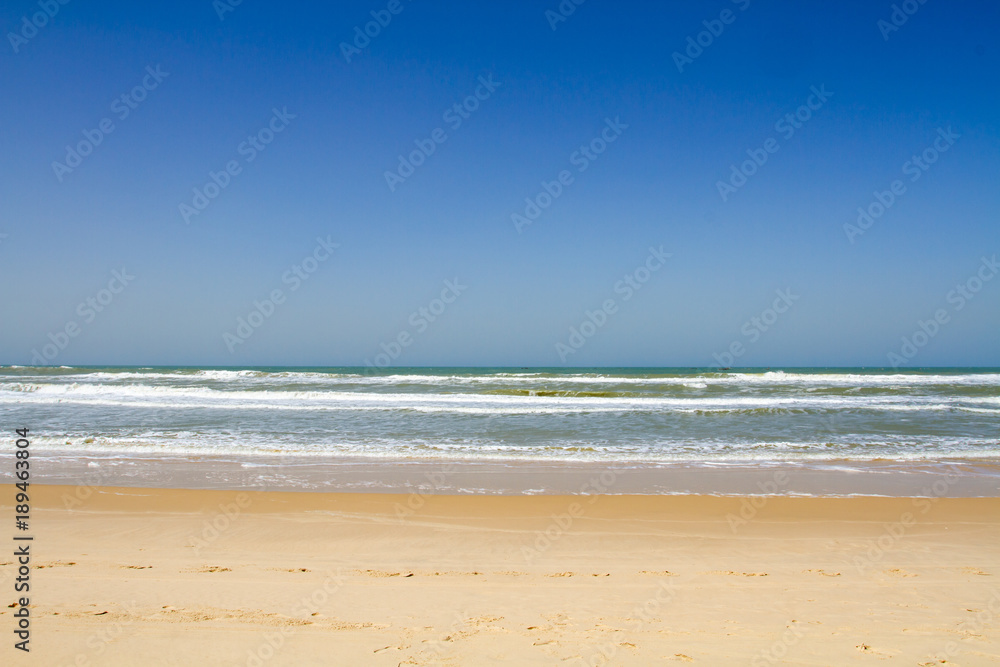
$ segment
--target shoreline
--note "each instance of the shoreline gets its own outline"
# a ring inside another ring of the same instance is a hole
[[[42,484],[159,488],[350,493],[410,493],[456,495],[530,495],[591,494],[616,495],[710,495],[731,496],[762,495],[824,497],[1000,497],[1000,459],[893,460],[858,460],[652,463],[438,459],[378,459],[358,457],[269,455],[265,456],[142,454],[33,449],[34,480]],[[6,470],[0,480],[12,479]]]
[[[987,665],[1000,658],[1000,551],[1000,498],[823,498],[683,496],[479,496],[230,491],[91,487],[82,499],[78,487],[33,485],[32,653],[41,663],[63,665],[198,664],[265,665],[359,664],[383,666],[448,664],[591,665],[703,664],[850,664],[878,659],[927,664]],[[10,582],[14,564],[0,559],[0,579]],[[2,499],[3,512],[12,513],[11,499]],[[8,625],[13,609],[1,608]]]

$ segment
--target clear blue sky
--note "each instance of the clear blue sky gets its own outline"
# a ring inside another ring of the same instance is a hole
[[[565,363],[573,365],[709,365],[735,342],[745,347],[735,365],[880,365],[941,308],[948,318],[907,363],[911,365],[1000,365],[1000,279],[989,281],[960,310],[948,293],[980,272],[981,258],[1000,253],[999,6],[994,3],[928,1],[891,32],[892,2],[585,2],[563,21],[552,19],[558,1],[499,3],[440,2],[242,3],[223,14],[210,0],[159,4],[71,0],[34,31],[23,23],[42,10],[37,2],[11,0],[0,11],[0,119],[0,274],[3,280],[0,363],[26,363],[53,338],[66,344],[47,364],[361,365],[403,334],[397,365],[560,365],[556,346],[610,298],[615,312]],[[874,224],[850,242],[844,227],[897,179],[907,188]],[[511,218],[565,169],[572,180],[532,224],[517,230]],[[439,127],[447,139],[393,191],[385,175]],[[186,218],[179,209],[232,160],[238,172],[204,210]],[[661,246],[671,256],[630,299],[614,286]],[[283,275],[315,251],[318,236],[340,245],[297,289]],[[224,340],[276,288],[285,299],[245,341]],[[949,130],[958,135],[915,182],[903,165]],[[724,201],[718,189],[750,150],[768,160]],[[96,137],[105,118],[115,127],[71,172],[64,169],[68,148]],[[763,332],[751,323],[772,305],[780,288],[800,297]],[[618,118],[613,142],[592,161],[575,154]],[[387,23],[363,48],[343,53],[374,12]],[[775,123],[810,101],[816,107],[791,135]],[[676,55],[709,28],[702,51],[678,68]],[[273,122],[278,131],[261,151],[243,143]],[[101,292],[122,268],[135,277],[119,293]],[[433,303],[455,277],[465,289],[448,305]],[[445,113],[471,96],[467,118]],[[431,323],[419,308],[445,308]],[[98,313],[86,299],[111,301]],[[826,101],[809,95],[825,86]]]

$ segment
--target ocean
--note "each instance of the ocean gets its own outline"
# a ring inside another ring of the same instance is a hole
[[[220,457],[264,464],[275,457],[382,462],[431,462],[567,464],[757,466],[783,462],[803,466],[834,463],[863,470],[867,462],[1000,462],[1000,368],[913,369],[811,368],[713,370],[676,368],[403,368],[379,370],[356,368],[198,368],[0,367],[0,417],[9,430],[22,426],[32,429],[34,450],[51,458]]]

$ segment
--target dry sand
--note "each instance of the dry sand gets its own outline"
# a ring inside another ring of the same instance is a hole
[[[684,664],[719,665],[994,665],[1000,663],[1000,499],[818,498],[745,498],[694,496],[442,496],[294,493],[32,486],[31,655],[13,650],[13,609],[2,606],[3,665],[636,665]],[[11,556],[0,556],[0,585],[11,601],[15,568]],[[5,498],[4,522],[11,526],[13,509]]]

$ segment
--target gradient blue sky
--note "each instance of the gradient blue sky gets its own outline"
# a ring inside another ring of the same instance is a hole
[[[553,31],[544,14],[558,2],[411,2],[348,64],[339,47],[386,2],[278,3],[245,0],[221,21],[210,0],[158,4],[72,0],[15,53],[7,37],[0,46],[0,200],[0,274],[3,282],[0,363],[25,363],[71,320],[82,329],[51,364],[355,365],[374,358],[383,343],[413,329],[409,315],[439,295],[444,280],[456,278],[469,288],[398,357],[397,365],[559,365],[555,345],[607,298],[616,298],[620,310],[568,361],[573,365],[707,366],[734,341],[749,343],[736,365],[887,365],[887,355],[941,307],[951,318],[909,365],[1000,365],[1000,280],[991,281],[958,313],[945,296],[976,273],[982,256],[1000,253],[999,5],[979,2],[927,2],[885,41],[876,22],[890,18],[892,2],[731,3],[586,2]],[[177,207],[237,154],[237,145],[266,124],[275,106],[298,116],[189,226]],[[599,132],[608,116],[630,127],[529,227],[518,234],[509,218]],[[962,137],[864,235],[849,243],[842,227],[901,175],[904,162],[933,143],[938,128],[950,127]],[[438,126],[450,137],[401,187],[390,193],[383,174]],[[288,300],[232,354],[222,338],[274,288],[284,288]],[[715,183],[773,135],[781,149],[725,203]],[[105,117],[117,128],[61,183],[51,165]],[[312,252],[317,236],[329,237],[341,247],[298,291],[289,292],[281,274]],[[681,74],[671,56],[728,7],[737,18]],[[478,77],[490,75],[503,85],[455,132],[441,119],[444,111],[475,91]],[[821,84],[835,94],[792,138],[782,139],[773,126]],[[625,303],[613,286],[660,245],[674,257]],[[121,266],[137,277],[92,323],[79,316],[76,306],[102,289]],[[170,73],[126,119],[119,121],[109,104],[141,82],[147,65]],[[752,344],[740,328],[772,303],[779,287],[801,298]],[[21,30],[22,17],[40,11],[35,1],[4,2],[0,22],[4,35]]]

